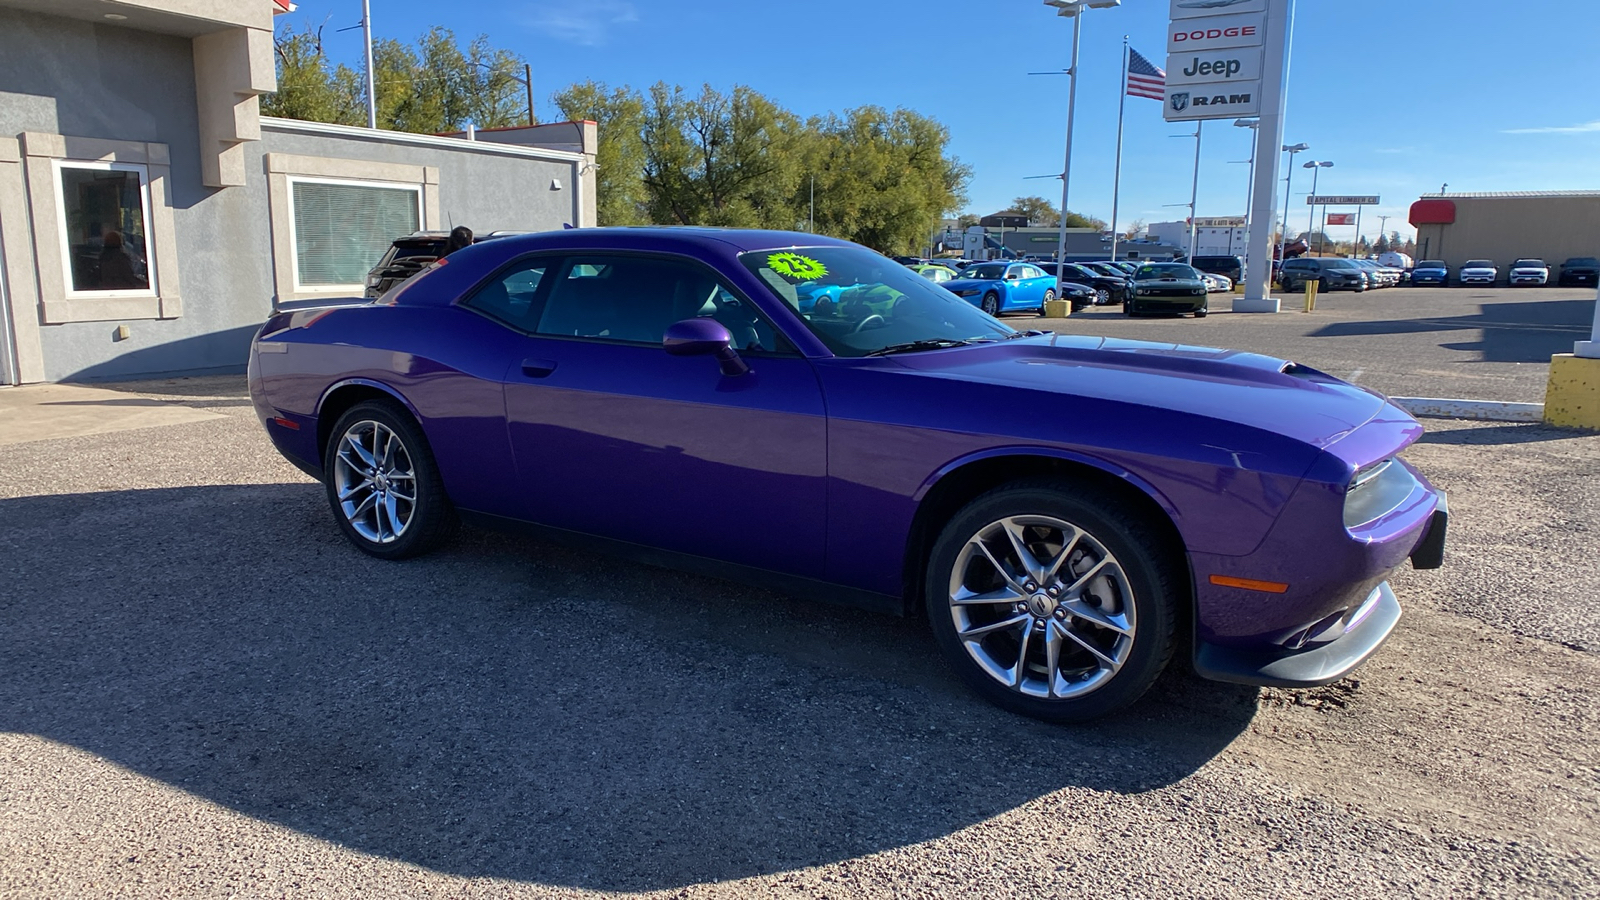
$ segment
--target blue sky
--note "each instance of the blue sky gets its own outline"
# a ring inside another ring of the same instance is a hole
[[[1059,182],[1023,178],[1061,171],[1068,78],[1025,73],[1067,67],[1071,26],[1037,0],[992,0],[962,6],[833,0],[788,4],[725,0],[494,0],[371,0],[376,35],[411,40],[433,23],[448,26],[464,39],[482,32],[531,61],[540,118],[555,118],[548,96],[562,85],[587,79],[644,87],[659,80],[691,86],[747,84],[803,115],[864,105],[905,106],[936,117],[951,130],[951,151],[974,169],[968,212],[996,212],[1020,194],[1059,196]],[[1600,189],[1600,57],[1592,47],[1600,26],[1600,4],[1591,0],[1298,0],[1285,141],[1312,145],[1299,159],[1330,159],[1336,166],[1321,171],[1319,193],[1376,193],[1384,204],[1365,213],[1362,232],[1375,237],[1378,215],[1390,215],[1389,228],[1411,233],[1404,216],[1411,201],[1448,183],[1451,191]],[[1084,20],[1071,207],[1109,220],[1122,38],[1162,66],[1167,0],[1125,0],[1122,8],[1091,11]],[[1170,137],[1193,129],[1163,122],[1159,102],[1129,97],[1120,219],[1182,219],[1189,196],[1194,141]],[[1217,121],[1206,125],[1198,209],[1201,216],[1243,214],[1247,178],[1248,131]],[[360,57],[360,31],[332,32],[360,21],[360,0],[305,0],[278,24],[326,21],[329,53],[351,62]],[[1293,215],[1304,225],[1310,172],[1296,171]]]

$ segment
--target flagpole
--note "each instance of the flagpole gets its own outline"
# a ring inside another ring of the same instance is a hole
[[[1113,262],[1117,259],[1117,248],[1119,236],[1118,223],[1120,184],[1120,169],[1122,158],[1125,110],[1129,75],[1129,49],[1128,36],[1124,35],[1122,80],[1120,84],[1119,115],[1117,134],[1112,218],[1111,223],[1111,252],[1110,257]]]

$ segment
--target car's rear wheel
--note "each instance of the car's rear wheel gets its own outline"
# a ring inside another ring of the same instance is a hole
[[[1056,299],[1055,289],[1051,288],[1045,291],[1039,313],[1044,314],[1048,309],[1048,305]]]
[[[363,552],[383,559],[400,559],[427,553],[448,539],[457,528],[457,517],[445,492],[436,463],[422,431],[410,414],[394,402],[368,401],[356,405],[342,415],[332,429],[324,458],[325,489],[336,520],[348,539]]]
[[[997,294],[991,292],[984,295],[982,299],[981,307],[984,312],[992,316],[998,317],[1000,313],[999,299]]]
[[[1142,696],[1168,663],[1176,645],[1176,606],[1181,576],[1168,548],[1147,521],[1126,515],[1127,503],[1081,484],[1036,478],[997,489],[976,499],[952,519],[936,541],[927,571],[926,608],[939,645],[960,676],[981,696],[1012,712],[1052,721],[1084,721],[1119,710]]]

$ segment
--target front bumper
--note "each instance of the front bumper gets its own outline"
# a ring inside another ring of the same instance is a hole
[[[1462,275],[1458,277],[1459,284],[1482,284],[1491,285],[1497,280],[1496,277],[1487,275]]]
[[[1299,650],[1235,648],[1197,641],[1194,663],[1197,674],[1212,680],[1258,686],[1311,687],[1328,684],[1343,678],[1377,651],[1393,631],[1401,615],[1401,607],[1387,581],[1376,586],[1366,600],[1352,615],[1338,638],[1310,649]]]
[[[1548,276],[1544,274],[1521,274],[1513,273],[1509,278],[1509,283],[1513,285],[1524,284],[1542,285],[1546,284],[1548,280]]]

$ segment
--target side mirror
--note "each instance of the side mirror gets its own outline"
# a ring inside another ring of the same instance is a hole
[[[711,318],[698,317],[682,320],[671,325],[666,329],[663,339],[663,346],[667,353],[676,356],[688,356],[711,355],[718,361],[722,374],[729,376],[740,376],[749,372],[750,368],[733,348],[731,335],[725,326]]]

